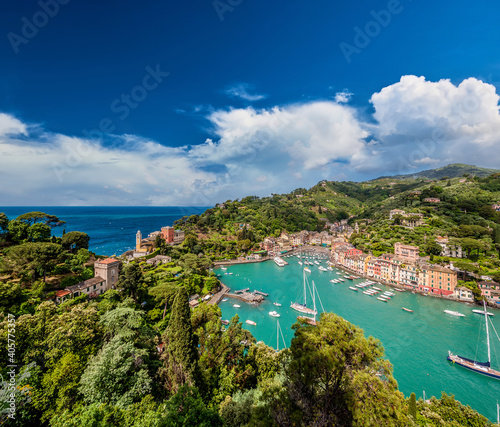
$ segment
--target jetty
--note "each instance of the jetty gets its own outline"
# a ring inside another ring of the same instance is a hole
[[[218,304],[229,291],[230,289],[225,285],[221,283],[221,289],[214,295],[213,295],[208,303],[209,305],[213,305]]]
[[[269,294],[256,290],[254,290],[253,293],[259,295],[263,295],[261,296],[268,297],[269,295]]]
[[[235,294],[241,294],[246,292],[249,291],[250,288],[244,288],[246,289],[238,290],[234,291]]]
[[[229,297],[234,298],[247,303],[254,304],[259,304],[264,301],[264,297],[261,295],[257,295],[253,293],[249,293],[245,291],[237,294],[236,292],[234,293],[227,293],[226,296]]]

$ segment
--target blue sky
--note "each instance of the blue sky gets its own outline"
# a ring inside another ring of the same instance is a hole
[[[261,0],[212,0],[187,2],[42,0],[38,2],[20,0],[3,4],[0,25],[4,33],[0,47],[0,205],[46,204],[77,205],[135,204],[204,205],[253,194],[264,195],[312,185],[321,179],[361,180],[385,174],[417,171],[458,161],[493,167],[500,165],[493,152],[497,145],[500,29],[496,22],[500,7],[497,2],[436,2],[411,0],[367,1],[265,2]]]

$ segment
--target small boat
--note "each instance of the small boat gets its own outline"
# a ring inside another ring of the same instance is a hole
[[[273,304],[278,307],[281,307],[281,303],[275,302]]]
[[[393,290],[400,292],[405,292],[405,290],[397,288],[396,288]]]
[[[445,313],[458,317],[465,317],[465,315],[459,312],[450,310],[444,310],[444,314]]]
[[[494,316],[494,314],[490,312],[485,312],[481,310],[477,310],[476,309],[472,310],[473,312],[474,313],[484,315],[490,316]]]
[[[311,270],[309,268],[305,267],[304,270],[306,272],[311,273]]]
[[[414,311],[410,309],[403,307],[402,306],[402,310],[403,310],[407,312],[413,313]]]
[[[233,304],[233,307],[236,308],[240,308],[241,306],[237,304]]]
[[[250,325],[256,326],[256,322],[255,322],[251,320],[246,320],[246,323]]]
[[[303,262],[299,261],[298,260],[299,265],[303,265]]]
[[[227,300],[229,299],[225,298],[221,300],[223,301],[221,302],[224,302],[229,301]]]
[[[384,302],[388,302],[388,300],[380,297],[377,297],[377,299]]]
[[[363,291],[363,294],[370,295],[368,296],[373,296],[373,294],[369,292],[365,291]]]
[[[330,282],[333,283],[338,283],[338,281],[334,279],[331,279]]]
[[[269,311],[269,315],[275,317],[280,317],[280,314],[275,311],[271,311],[270,313]]]
[[[377,287],[374,287],[372,288],[378,291],[382,291],[383,290]]]
[[[357,288],[353,287],[349,287],[349,289],[350,289],[357,292],[359,290]]]
[[[221,323],[224,325],[229,325],[229,320],[227,320],[223,319],[222,321],[221,319]]]
[[[227,271],[227,267],[221,266],[221,270],[225,271],[226,269]]]

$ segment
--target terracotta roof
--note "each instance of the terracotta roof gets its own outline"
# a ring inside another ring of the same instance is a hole
[[[108,258],[103,260],[99,260],[96,262],[103,264],[111,264],[117,262],[119,262],[120,261],[114,258]]]
[[[58,297],[62,297],[70,294],[72,292],[65,290],[58,290],[60,291],[56,291],[55,296]]]

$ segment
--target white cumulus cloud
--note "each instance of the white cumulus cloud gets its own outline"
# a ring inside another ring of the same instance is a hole
[[[429,82],[424,77],[403,76],[400,81],[381,89],[369,98],[374,110],[373,117],[362,116],[365,110],[346,105],[350,95],[346,90],[336,100],[307,102],[261,109],[249,108],[229,108],[212,111],[206,118],[211,125],[211,137],[197,145],[178,147],[134,135],[110,135],[104,142],[55,133],[5,113],[0,114],[0,205],[212,205],[217,202],[252,195],[262,196],[310,186],[323,179],[346,179],[369,178],[392,173],[406,173],[456,162],[500,168],[500,132],[499,97],[494,86],[471,77],[457,84],[447,80]]]

